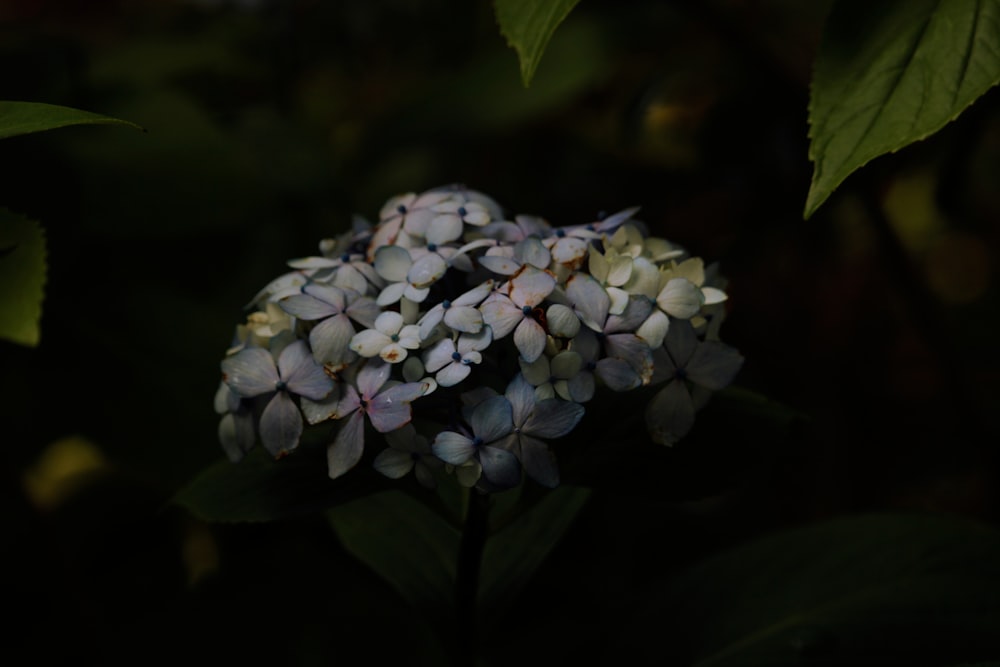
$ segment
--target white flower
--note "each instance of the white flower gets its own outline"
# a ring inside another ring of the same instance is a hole
[[[429,293],[430,286],[444,275],[448,267],[447,263],[438,253],[428,252],[414,262],[408,249],[397,246],[385,246],[375,251],[374,266],[378,275],[390,282],[378,295],[376,303],[383,307],[396,303],[403,297],[417,303],[422,303]]]
[[[366,329],[354,335],[351,339],[349,348],[363,357],[369,357],[380,356],[383,360],[392,364],[401,362],[406,359],[409,350],[420,349],[419,328],[415,325],[406,325],[402,315],[393,311],[386,311],[379,315],[374,322],[374,329]]]
[[[428,372],[437,373],[436,380],[439,385],[445,387],[454,386],[463,380],[470,374],[472,365],[481,363],[482,359],[481,351],[487,348],[492,341],[492,330],[488,327],[484,327],[478,334],[461,334],[456,342],[449,338],[442,339],[426,350],[424,354],[424,364]]]

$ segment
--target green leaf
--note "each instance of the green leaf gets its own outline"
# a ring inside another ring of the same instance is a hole
[[[484,549],[480,578],[479,602],[482,607],[498,613],[512,603],[524,588],[571,525],[590,496],[590,489],[570,486],[561,486],[549,492],[533,507],[490,537]]]
[[[709,559],[665,583],[651,586],[646,604],[636,607],[634,622],[615,648],[644,655],[624,655],[622,661],[632,664],[655,658],[662,664],[685,664],[699,667],[758,664],[777,665],[824,664],[934,665],[984,660],[1000,653],[1000,533],[992,526],[955,516],[915,513],[882,513],[833,519],[772,534]],[[643,640],[671,626],[671,635],[654,646]]]
[[[555,30],[580,0],[494,0],[495,13],[502,34],[510,46],[518,52],[522,79],[525,87],[529,86],[542,55]]]
[[[878,156],[898,150],[938,131],[1000,80],[1000,0],[886,0],[878,3],[861,0],[837,0],[828,17],[815,65],[810,102],[810,159],[816,164],[803,215],[808,219],[848,175]]]
[[[325,451],[323,447],[308,449],[302,447],[291,455],[275,461],[259,446],[238,463],[223,460],[205,470],[174,496],[173,501],[206,521],[223,522],[263,522],[320,512],[329,508],[385,489],[390,480],[366,467],[360,466],[349,475],[334,481],[328,477]]]
[[[18,135],[44,131],[75,125],[118,125],[144,131],[142,127],[132,122],[72,108],[36,102],[0,101],[0,139]]]
[[[44,232],[39,223],[5,209],[0,209],[0,337],[27,346],[36,347],[40,338],[40,323],[44,286],[46,278],[46,249]]]
[[[393,586],[414,609],[446,613],[453,608],[455,592],[456,561],[461,533],[442,517],[414,498],[398,490],[390,490],[338,506],[327,513],[330,523],[344,547]]]

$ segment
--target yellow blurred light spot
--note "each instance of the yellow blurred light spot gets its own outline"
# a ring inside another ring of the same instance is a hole
[[[887,218],[903,244],[910,252],[919,254],[926,250],[935,237],[945,228],[946,222],[936,205],[934,198],[937,182],[935,173],[927,168],[900,174],[895,178],[887,190],[884,200],[884,208]]]
[[[953,232],[938,237],[929,248],[924,261],[924,270],[930,289],[944,301],[957,304],[970,303],[981,297],[989,286],[991,274],[991,264],[989,251],[981,239],[973,235],[965,233]]]
[[[81,436],[70,436],[55,441],[46,447],[34,465],[23,473],[23,483],[26,494],[32,503],[41,510],[50,510],[59,506],[64,500],[75,492],[90,476],[107,468],[108,464],[104,456],[96,445]]]
[[[219,554],[216,542],[209,528],[201,522],[192,522],[185,532],[182,545],[182,557],[188,577],[188,585],[195,585],[207,576],[217,571],[219,566]]]

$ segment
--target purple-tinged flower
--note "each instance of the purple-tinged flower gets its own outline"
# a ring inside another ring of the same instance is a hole
[[[373,427],[380,433],[387,433],[395,430],[410,422],[412,415],[411,402],[424,394],[427,387],[421,383],[395,384],[383,389],[387,382],[392,366],[381,360],[371,359],[360,368],[354,384],[346,382],[335,419],[349,418],[341,427],[334,441],[327,449],[328,473],[331,478],[337,478],[355,466],[362,457],[364,446],[364,416],[367,415]]]
[[[432,451],[440,460],[455,466],[461,466],[473,459],[482,466],[482,475],[488,483],[503,488],[515,487],[520,481],[520,465],[514,453],[495,445],[513,431],[511,403],[504,396],[494,396],[481,402],[472,409],[469,418],[471,431],[461,428],[461,432],[447,430],[439,433],[432,444]]]
[[[707,399],[709,393],[723,388],[730,383],[742,366],[744,359],[737,350],[718,341],[699,341],[689,321],[678,320],[672,322],[664,341],[664,347],[657,349],[655,381],[669,380],[665,386],[652,398],[646,409],[646,421],[652,439],[656,442],[672,446],[689,432],[693,425],[696,411]],[[702,394],[694,395],[688,386],[689,382]]]
[[[513,331],[515,344],[521,355],[528,361],[534,361],[543,352],[546,342],[546,332],[536,318],[535,310],[555,288],[556,280],[552,274],[524,264],[514,276],[486,299],[480,307],[485,322],[492,327],[494,338],[499,339]]]
[[[389,446],[377,455],[373,463],[375,469],[387,477],[394,479],[401,478],[413,471],[419,483],[425,487],[433,489],[436,485],[433,469],[441,467],[442,461],[434,456],[427,438],[417,433],[412,424],[407,424],[400,428],[385,434],[386,440]]]
[[[236,393],[224,382],[220,382],[215,398],[215,409],[217,413],[222,415],[218,428],[218,434],[220,442],[229,460],[233,462],[238,462],[248,453],[255,443],[255,436],[252,411],[244,402],[240,395]]]
[[[501,275],[515,275],[524,265],[529,265],[541,270],[547,270],[551,262],[551,255],[549,251],[537,237],[532,236],[519,241],[513,246],[494,246],[489,248],[484,255],[479,258],[479,263],[492,272]]]
[[[553,488],[559,485],[559,473],[554,456],[542,439],[558,438],[567,434],[578,424],[584,413],[583,405],[555,398],[538,400],[533,386],[519,373],[506,389],[505,396],[510,403],[513,429],[499,445],[505,449],[515,453],[529,477],[544,486]]]
[[[282,298],[279,304],[284,311],[304,321],[316,321],[309,333],[309,341],[315,358],[320,364],[328,365],[335,371],[341,369],[354,358],[348,345],[355,332],[351,319],[367,327],[372,327],[381,310],[370,297],[360,296],[355,292],[320,284],[308,284],[301,288],[302,293]]]
[[[514,221],[496,220],[485,225],[480,231],[486,237],[505,243],[516,243],[530,236],[541,238],[547,236],[551,231],[551,225],[543,218],[537,216],[523,215],[516,215]]]
[[[221,362],[223,380],[235,393],[244,398],[272,395],[260,417],[259,432],[264,447],[275,457],[280,457],[297,448],[303,429],[302,415],[292,399],[293,395],[320,401],[333,390],[333,381],[316,362],[304,341],[294,341],[282,350],[276,363],[273,354],[262,348],[245,348]]]
[[[427,311],[418,322],[419,327],[420,339],[425,341],[431,338],[436,327],[443,321],[446,326],[455,331],[473,334],[479,333],[483,326],[483,319],[482,314],[477,307],[492,291],[495,284],[493,280],[487,280],[471,290],[452,300],[445,299]]]
[[[410,193],[391,198],[380,210],[380,221],[373,231],[368,247],[367,256],[368,261],[373,261],[376,253],[379,248],[396,244],[409,245],[413,238],[422,239],[428,225],[436,214],[432,209],[433,206],[451,197],[450,192],[436,191],[429,191],[419,195]]]

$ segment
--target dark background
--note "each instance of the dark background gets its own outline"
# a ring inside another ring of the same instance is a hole
[[[146,2],[12,1],[0,8],[1,98],[67,105],[130,120],[147,128],[79,127],[7,139],[0,146],[0,204],[41,222],[47,232],[49,269],[40,345],[32,350],[1,342],[3,447],[4,601],[15,619],[5,647],[46,665],[93,658],[104,664],[166,664],[208,654],[244,664],[322,665],[363,648],[369,659],[413,659],[428,643],[391,590],[343,551],[321,516],[239,526],[203,523],[169,502],[178,489],[222,456],[212,404],[222,355],[250,297],[292,258],[316,253],[318,240],[346,230],[354,213],[374,220],[383,201],[396,194],[457,182],[489,194],[510,210],[569,225],[636,204],[651,230],[722,266],[731,300],[722,338],[747,358],[736,382],[802,416],[790,425],[716,409],[674,456],[684,466],[657,479],[616,466],[539,575],[518,613],[523,633],[576,632],[570,647],[544,655],[569,662],[603,649],[600,629],[584,632],[606,599],[641,587],[645,572],[681,566],[767,531],[868,510],[904,508],[998,520],[996,460],[998,390],[997,279],[1000,154],[1000,100],[994,90],[934,137],[865,166],[807,222],[801,216],[809,181],[807,109],[809,77],[827,3],[738,0],[678,2],[584,0],[557,32],[528,90],[486,4],[453,0]]]

